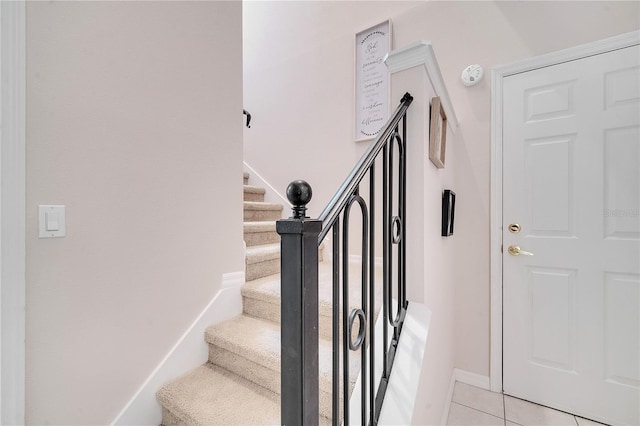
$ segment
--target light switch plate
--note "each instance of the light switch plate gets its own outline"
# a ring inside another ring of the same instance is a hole
[[[39,238],[50,238],[63,237],[66,235],[65,212],[65,205],[39,205],[39,235],[38,233]]]

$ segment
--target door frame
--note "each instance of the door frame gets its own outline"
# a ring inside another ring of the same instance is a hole
[[[25,424],[25,358],[26,264],[26,226],[25,221],[26,201],[26,67],[25,0],[9,2],[0,1],[0,90],[2,94],[0,105],[0,424]]]
[[[492,71],[491,106],[491,192],[490,207],[491,211],[490,234],[490,390],[496,392],[503,392],[503,299],[502,228],[503,194],[502,190],[503,182],[503,140],[502,136],[503,92],[503,79],[509,76],[592,56],[640,44],[640,31],[634,31],[606,39],[523,60],[510,64],[496,67]]]

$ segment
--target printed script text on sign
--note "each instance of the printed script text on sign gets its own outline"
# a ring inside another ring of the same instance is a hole
[[[385,56],[390,51],[390,22],[386,21],[357,34],[356,41],[356,139],[367,139],[375,137],[382,129],[388,119],[388,70],[383,61]]]

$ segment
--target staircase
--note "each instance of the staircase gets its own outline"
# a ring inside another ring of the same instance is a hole
[[[248,185],[249,174],[245,172],[243,176],[244,186],[244,210],[243,214],[244,224],[244,238],[246,245],[246,268],[245,277],[246,281],[252,281],[267,276],[278,274],[280,265],[280,238],[276,231],[275,221],[282,218],[283,205],[279,204],[268,203],[264,202],[265,188]]]
[[[248,185],[249,175],[244,173],[244,238],[246,245],[246,283],[242,286],[243,313],[227,321],[208,327],[204,337],[209,346],[208,362],[162,387],[157,393],[157,398],[163,408],[163,425],[253,425],[280,424],[280,238],[275,229],[275,221],[282,217],[283,205],[264,202],[265,189]],[[319,320],[320,424],[331,424],[331,375],[332,371],[331,316],[331,265],[321,262],[319,266],[319,281],[320,315]],[[350,388],[353,389],[360,367],[356,356],[352,356],[350,362]],[[360,293],[354,291],[350,300],[360,302]]]

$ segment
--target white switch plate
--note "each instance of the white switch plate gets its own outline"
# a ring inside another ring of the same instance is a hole
[[[66,235],[65,212],[65,205],[39,205],[39,235],[38,233],[39,238],[48,238],[63,237]]]

